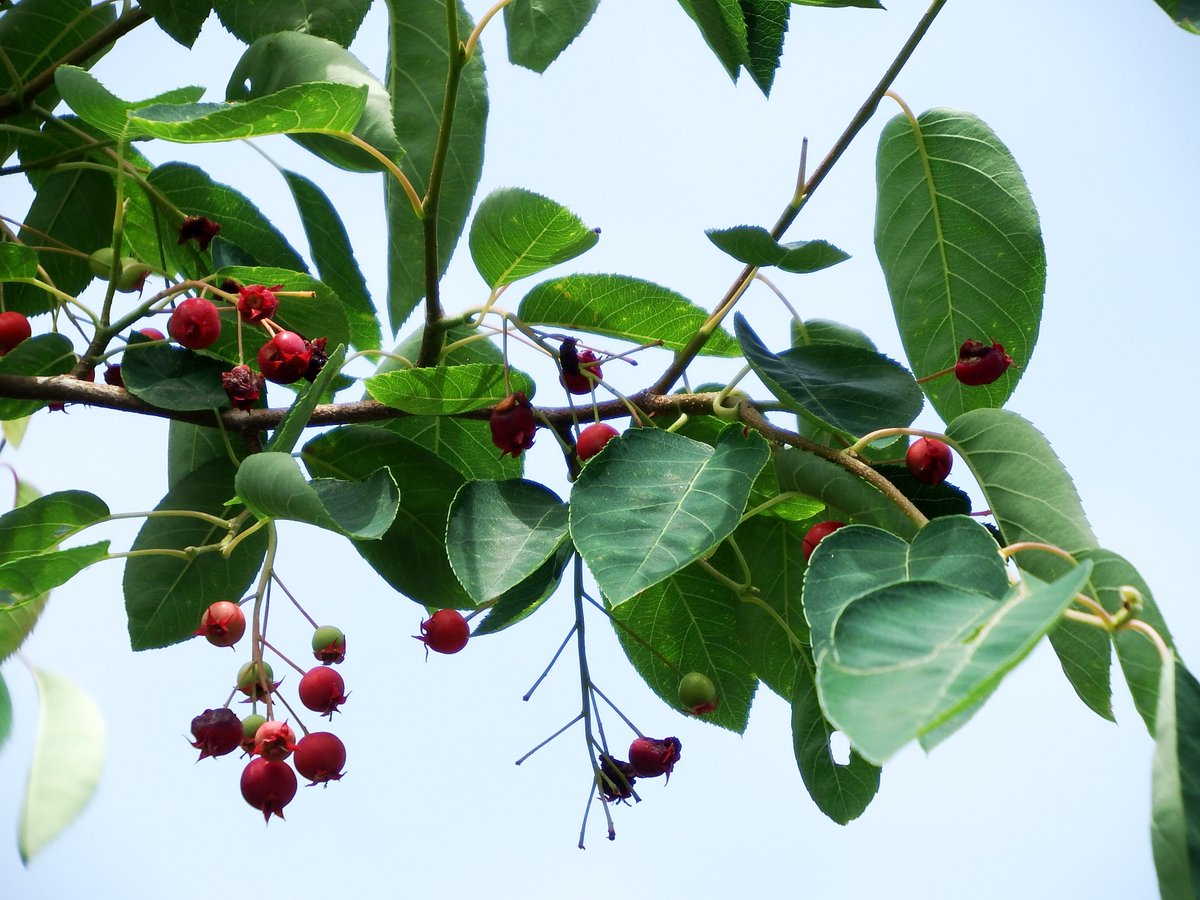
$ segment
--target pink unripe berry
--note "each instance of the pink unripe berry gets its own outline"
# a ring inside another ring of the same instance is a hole
[[[330,717],[347,698],[344,692],[344,682],[342,677],[335,669],[322,665],[311,669],[301,678],[298,688],[298,693],[302,703],[309,709]]]
[[[828,520],[813,525],[806,534],[802,543],[802,551],[806,561],[810,559],[818,544],[829,534],[844,526],[846,523],[835,520]]]
[[[205,610],[198,628],[193,634],[204,636],[211,644],[221,647],[230,647],[237,643],[244,634],[246,626],[245,615],[238,604],[228,601],[216,601]]]
[[[413,636],[424,642],[427,648],[436,652],[446,654],[457,653],[465,647],[469,638],[469,625],[461,613],[453,609],[443,609],[437,611],[427,620],[420,624],[422,635]]]
[[[265,821],[269,822],[272,813],[283,819],[283,808],[294,798],[298,785],[296,774],[286,762],[256,757],[246,767],[242,774],[240,784],[242,795],[249,805],[263,812]]]
[[[212,302],[204,298],[192,297],[181,302],[172,313],[168,322],[168,330],[174,340],[184,347],[193,350],[206,348],[214,344],[220,334],[221,324],[218,310]]]
[[[340,780],[346,757],[346,750],[344,744],[336,735],[326,732],[315,732],[303,737],[297,745],[292,761],[300,775],[309,780],[311,784],[326,783],[331,780]]]
[[[262,723],[256,731],[252,753],[269,760],[281,761],[287,758],[294,750],[296,745],[294,732],[287,723],[274,720],[269,720]]]
[[[906,466],[913,478],[924,483],[934,485],[942,483],[951,471],[953,459],[949,446],[940,440],[928,438],[920,438],[909,447],[906,456]]]

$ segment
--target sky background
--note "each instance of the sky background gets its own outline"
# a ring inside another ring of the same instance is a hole
[[[569,654],[528,703],[520,702],[573,620],[568,595],[560,594],[528,622],[449,657],[425,658],[414,640],[422,609],[389,589],[345,543],[321,531],[283,524],[278,571],[316,619],[340,625],[350,638],[343,672],[352,695],[335,727],[349,749],[346,779],[326,790],[306,788],[270,827],[240,799],[236,758],[198,763],[185,740],[191,716],[222,703],[242,654],[195,643],[133,655],[128,648],[117,563],[99,565],[57,591],[25,652],[38,665],[75,679],[94,696],[108,722],[108,760],[99,792],[81,819],[23,870],[14,837],[35,729],[36,698],[28,675],[14,659],[2,669],[14,698],[16,728],[0,759],[0,895],[21,900],[92,896],[209,898],[222,882],[259,892],[599,899],[630,892],[662,898],[778,895],[941,900],[1076,897],[1122,900],[1156,895],[1149,841],[1150,740],[1117,681],[1115,727],[1078,703],[1044,642],[965,728],[928,756],[912,745],[885,767],[880,794],[858,822],[837,827],[812,806],[793,762],[788,705],[763,689],[744,737],[683,717],[658,701],[633,673],[603,620],[591,620],[589,660],[596,681],[648,735],[678,735],[684,754],[669,784],[647,782],[640,806],[616,809],[617,842],[606,842],[598,806],[582,852],[575,847],[590,780],[581,732],[573,731],[516,768],[512,762],[575,715],[578,679]],[[1101,544],[1130,558],[1152,587],[1185,659],[1200,669],[1200,618],[1193,589],[1194,477],[1199,182],[1192,166],[1200,136],[1192,88],[1200,82],[1200,39],[1180,32],[1152,1],[950,3],[894,87],[914,109],[965,107],[990,123],[1021,164],[1043,221],[1049,271],[1040,343],[1009,406],[1043,429],[1073,476]],[[791,193],[802,136],[816,161],[836,138],[922,13],[924,4],[895,0],[888,11],[794,9],[783,64],[769,103],[748,80],[734,87],[676,2],[605,0],[588,29],[542,77],[507,64],[499,17],[483,36],[492,101],[481,198],[496,187],[521,186],[554,198],[603,231],[599,245],[564,271],[619,272],[654,280],[711,307],[739,269],[704,238],[704,228],[772,223]],[[873,246],[875,144],[895,108],[886,101],[786,237],[829,239],[854,257],[818,275],[774,278],[804,316],[836,319],[867,331],[885,353],[903,358]],[[38,414],[11,464],[42,492],[84,486],[119,511],[151,509],[165,490],[165,423],[73,407],[64,415]],[[191,53],[145,25],[92,70],[117,95],[137,99],[180,84],[206,82],[216,100],[242,48],[212,18]],[[384,297],[384,238],[377,177],[339,172],[279,138],[259,143],[275,159],[316,179],[341,207],[361,265],[377,298]],[[144,149],[153,161],[200,160],[214,177],[245,190],[303,250],[304,236],[274,168],[244,143],[197,148],[157,145]],[[488,293],[464,250],[453,262],[443,293],[451,310],[481,303]],[[765,288],[754,287],[740,306],[774,350],[788,317]],[[385,21],[377,2],[352,49],[377,73],[383,73]],[[566,491],[552,440],[543,435],[529,455],[526,474]],[[303,657],[310,629],[277,604],[272,642]],[[666,359],[646,354],[640,367],[606,366],[606,378],[632,389]],[[18,178],[2,180],[0,209],[18,215],[29,201]],[[735,367],[709,364],[692,381],[728,379]],[[105,530],[118,549],[133,538],[134,524]],[[608,736],[620,748],[629,738],[611,715]],[[476,18],[490,5],[469,0]],[[928,411],[916,424],[939,427]]]

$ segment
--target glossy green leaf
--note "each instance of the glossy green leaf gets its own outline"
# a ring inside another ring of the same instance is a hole
[[[679,0],[680,4],[696,24],[709,47],[731,78],[736,81],[741,66],[749,61],[747,42],[747,28],[744,15],[737,0]]]
[[[302,32],[331,40],[347,48],[354,38],[370,6],[370,0],[257,0],[250,2],[243,0],[213,0],[212,4],[223,25],[236,37],[248,44],[267,34],[284,31]]]
[[[707,230],[706,235],[719,248],[741,262],[758,267],[773,266],[792,273],[806,273],[818,271],[849,259],[850,255],[822,239],[782,244],[775,240],[767,230],[758,226],[737,226],[732,228]]]
[[[905,464],[875,464],[876,471],[890,481],[921,512],[930,519],[952,515],[969,515],[972,511],[971,499],[965,492],[946,481],[933,485],[922,482],[912,477]],[[882,451],[895,460],[905,452],[905,444],[890,444]]]
[[[66,374],[76,365],[77,359],[70,340],[63,335],[51,333],[32,337],[24,341],[11,351],[0,358],[0,374],[32,376],[48,376]],[[25,418],[45,405],[44,401],[0,398],[0,419],[8,420]]]
[[[266,534],[262,531],[241,540],[228,558],[217,552],[205,552],[187,560],[165,555],[145,555],[128,559],[124,572],[123,589],[132,649],[138,650],[168,646],[192,637],[204,610],[214,601],[241,599],[259,569],[266,550]],[[156,506],[156,511],[195,511],[223,517],[235,515],[238,511],[224,505],[234,494],[234,470],[231,462],[222,457],[209,461],[178,482]],[[159,515],[147,519],[130,548],[135,551],[157,549],[179,550],[216,544],[227,534],[224,530],[199,519],[186,516]]]
[[[1025,419],[1010,411],[981,409],[966,413],[951,422],[945,433],[970,468],[1007,543],[1038,542],[1055,545],[1074,555],[1098,546],[1069,475],[1044,436]],[[1064,621],[1050,636],[1067,676],[1082,700],[1099,715],[1111,719],[1111,643],[1105,632],[1081,623]],[[1024,552],[1014,558],[1020,567],[1047,582],[1057,577],[1071,565],[1048,553]]]
[[[0,68],[0,94],[16,90],[93,36],[116,18],[115,8],[107,4],[92,5],[88,0],[22,0],[22,2],[8,5],[0,19],[0,44],[7,58],[6,64]]]
[[[467,478],[493,480],[520,477],[524,467],[524,457],[502,456],[491,440],[489,424],[484,420],[471,420],[437,416],[433,417],[411,417],[395,420],[386,426],[388,430],[429,450]]]
[[[37,274],[38,257],[36,251],[30,247],[10,241],[0,242],[0,281],[35,278]]]
[[[346,231],[338,212],[323,191],[313,182],[298,173],[284,170],[283,175],[294,198],[320,280],[333,290],[344,307],[350,328],[352,346],[361,349],[378,349],[381,345],[381,331],[375,308]]]
[[[822,707],[833,725],[845,733],[861,756],[879,765],[910,741],[939,727],[995,690],[996,684],[1032,650],[1038,640],[1052,628],[1086,580],[1092,566],[1087,561],[1049,585],[1029,575],[1001,601],[945,581],[907,580],[870,592],[845,605],[834,622],[829,623],[829,638],[821,650],[814,646],[817,663],[817,685]],[[813,557],[813,571],[817,569],[821,546]]]
[[[134,344],[127,349],[122,360],[122,376],[127,390],[149,404],[170,410],[196,410],[226,408],[231,404],[222,385],[221,374],[228,369],[227,365],[219,361],[188,350],[164,344],[139,347]]]
[[[472,632],[473,637],[496,633],[520,622],[532,615],[556,590],[566,566],[574,554],[574,548],[567,540],[559,548],[557,552],[532,574],[520,583],[506,591],[490,609]]]
[[[1175,22],[1179,27],[1192,34],[1200,34],[1200,2],[1196,0],[1155,0],[1158,4]]]
[[[739,0],[747,28],[747,40],[748,58],[745,67],[764,95],[769,95],[783,48],[784,37],[787,30],[790,7],[787,0]]]
[[[367,391],[373,399],[390,407],[423,416],[451,415],[492,406],[507,396],[503,364],[469,364],[435,368],[395,370],[371,377],[366,382]],[[535,386],[529,375],[510,369],[508,382],[513,391],[523,391],[528,397],[533,395]]]
[[[775,455],[780,491],[796,491],[821,501],[830,510],[830,517],[844,521],[875,525],[902,537],[910,537],[917,532],[917,525],[899,507],[873,486],[835,463],[806,451],[787,449]]]
[[[338,376],[346,355],[344,346],[338,345],[330,354],[324,367],[313,382],[304,386],[284,418],[275,430],[267,447],[268,450],[286,453],[290,453],[306,429],[316,407]]]
[[[568,535],[568,508],[554,492],[539,483],[521,480],[468,482],[459,491],[449,511],[446,545],[451,566],[462,585],[478,604],[495,598],[529,578],[548,560],[556,554]]]
[[[571,537],[608,601],[616,606],[711,552],[737,527],[756,476],[770,458],[767,445],[755,431],[746,436],[739,425],[723,431],[715,448],[662,430],[633,429],[611,440],[603,452],[588,463],[571,490]]]
[[[244,437],[236,433],[222,434],[218,428],[195,425],[173,420],[169,426],[167,448],[167,469],[168,487],[173,488],[197,469],[209,461],[216,459],[228,460],[228,452],[224,443],[227,438],[238,458],[244,458],[248,453]]]
[[[447,556],[445,536],[449,509],[456,493],[466,480],[452,465],[425,448],[384,429],[370,426],[347,426],[324,434],[307,443],[302,454],[305,464],[311,473],[347,479],[362,478],[384,465],[390,468],[398,480],[401,498],[395,521],[379,541],[356,541],[354,547],[385,581],[411,599],[426,606],[469,608],[475,604],[454,575]]]
[[[931,380],[923,385],[935,410],[947,421],[970,409],[1001,406],[1011,394],[1031,356],[1038,332],[1045,284],[1045,255],[1038,216],[1024,178],[1008,149],[983,121],[960,110],[935,109],[922,114],[915,123],[902,114],[891,120],[881,134],[877,160],[878,194],[875,240],[903,343],[913,372],[920,378],[951,367],[964,340],[1000,341],[1017,363],[990,386],[965,386],[950,376]]]
[[[441,0],[389,0],[389,48],[386,83],[390,94],[398,138],[408,153],[400,165],[420,197],[427,191],[444,105],[448,66],[446,6]],[[465,226],[482,169],[484,139],[488,110],[488,96],[481,46],[476,46],[471,60],[465,66],[455,99],[454,130],[450,133],[438,205],[437,260],[439,276],[445,272],[455,246]],[[388,311],[393,331],[397,331],[426,292],[424,224],[415,215],[408,197],[389,178],[384,187],[388,222]],[[461,41],[469,35],[474,25],[461,0],[458,4],[458,30]]]
[[[204,93],[204,87],[193,86],[175,89],[141,101],[125,101],[115,96],[86,70],[75,66],[60,66],[55,72],[55,84],[63,99],[80,118],[111,137],[127,139],[142,137],[145,133],[129,123],[130,115],[141,108],[162,105],[172,106],[195,103]]]
[[[386,467],[378,468],[361,481],[330,478],[306,480],[290,453],[266,451],[244,459],[238,470],[235,485],[239,498],[260,517],[293,520],[330,530],[357,540],[378,539],[385,533],[395,518],[400,496],[395,481]]]
[[[543,282],[532,289],[521,301],[517,314],[525,323],[596,333],[637,343],[660,341],[666,349],[681,350],[709,316],[705,311],[677,293],[659,285],[629,276],[578,274]],[[701,352],[708,355],[732,357],[741,355],[736,342],[727,332],[717,329]]]
[[[1200,685],[1181,663],[1168,653],[1162,660],[1158,707],[1156,715],[1157,731],[1152,773],[1151,843],[1162,900],[1193,900],[1200,892]]]
[[[18,849],[22,862],[26,864],[78,817],[91,798],[98,784],[105,757],[105,725],[99,709],[91,698],[72,682],[56,674],[34,668],[32,672],[38,689],[40,711],[37,737],[18,829]]]
[[[493,288],[514,282],[581,255],[598,242],[598,231],[589,228],[567,208],[541,195],[519,188],[507,188],[494,191],[482,201],[473,221],[469,236],[470,251],[476,267],[487,284]]]
[[[192,47],[212,9],[211,0],[190,0],[184,4],[174,0],[141,0],[139,5],[154,16],[156,24],[165,32],[186,48]]]
[[[509,62],[542,73],[573,42],[587,25],[598,6],[599,0],[514,0],[503,9]]]
[[[0,749],[2,749],[11,734],[13,721],[12,702],[5,680],[0,675]]]
[[[812,343],[772,354],[764,345],[739,312],[735,318],[735,332],[750,365],[776,397],[792,409],[823,429],[840,434],[852,440],[876,429],[908,426],[915,418],[924,403],[921,391],[910,373],[897,363],[876,352],[841,344]]]
[[[879,0],[787,0],[794,5],[799,5],[830,8],[860,8],[881,9],[885,8]]]
[[[5,613],[5,601],[11,601],[14,605],[37,601],[50,590],[65,583],[85,568],[105,558],[108,553],[109,541],[95,543],[18,559],[0,565],[0,614]]]

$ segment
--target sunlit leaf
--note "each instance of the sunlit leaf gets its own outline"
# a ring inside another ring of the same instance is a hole
[[[482,201],[472,224],[469,237],[469,247],[477,269],[490,287],[495,288],[524,278],[581,255],[598,242],[598,232],[589,228],[567,208],[541,195],[519,188],[495,190]]]
[[[504,8],[504,21],[510,62],[541,73],[575,40],[590,20],[600,0],[514,0]]]

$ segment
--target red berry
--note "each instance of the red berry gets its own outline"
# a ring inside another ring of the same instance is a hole
[[[296,774],[286,762],[271,760],[256,756],[246,767],[242,774],[240,786],[243,797],[251,806],[263,812],[265,821],[269,822],[270,817],[273,813],[283,819],[283,808],[294,798],[298,785]]]
[[[276,285],[269,288],[258,284],[242,287],[238,291],[239,296],[237,307],[244,321],[250,325],[273,316],[278,308],[278,300],[274,292],[281,289],[283,285]]]
[[[469,625],[461,613],[453,609],[443,609],[437,611],[427,620],[420,624],[422,635],[413,636],[424,642],[427,648],[443,654],[457,653],[465,647],[469,638]]]
[[[608,802],[625,801],[634,796],[633,786],[636,780],[633,766],[628,762],[616,759],[604,753],[601,757],[600,772],[597,778],[597,783],[602,794]]]
[[[704,715],[716,709],[719,701],[716,686],[708,676],[699,672],[689,672],[683,676],[679,684],[678,693],[681,703],[685,709],[695,715]]]
[[[330,717],[346,700],[344,680],[340,674],[332,668],[322,665],[311,669],[301,678],[298,688],[298,693],[302,703],[309,709]]]
[[[166,339],[165,335],[158,329],[151,327],[145,327],[136,332],[150,340],[157,340],[161,341]]]
[[[662,740],[638,736],[631,744],[629,750],[629,762],[638,777],[656,777],[665,773],[668,779],[681,753],[681,743],[677,737],[669,737]]]
[[[296,744],[294,732],[286,722],[280,722],[276,720],[267,720],[260,725],[255,734],[252,753],[269,760],[280,761],[285,759],[296,749]]]
[[[12,311],[0,312],[0,356],[6,354],[32,335],[32,331],[28,318],[23,313]]]
[[[242,730],[242,736],[240,742],[240,746],[243,751],[248,754],[253,754],[256,736],[259,728],[268,721],[265,716],[255,713],[247,716],[241,720]]]
[[[568,365],[564,362],[560,381],[570,394],[585,395],[591,393],[595,382],[602,377],[602,371],[598,361],[598,357],[591,350],[585,350],[577,355],[574,372],[569,371]]]
[[[947,444],[939,440],[927,438],[921,438],[913,443],[909,448],[906,455],[906,465],[911,476],[921,482],[933,485],[942,483],[951,471],[953,459],[951,450]]]
[[[196,739],[191,745],[201,751],[199,759],[226,755],[238,747],[242,737],[242,724],[237,715],[227,708],[207,709],[200,715],[194,718],[191,723],[191,732]]]
[[[989,346],[978,341],[968,339],[961,345],[954,371],[955,376],[963,385],[978,386],[990,384],[999,379],[1013,362],[1000,343],[996,342]]]
[[[252,408],[265,388],[265,380],[263,374],[252,371],[248,365],[241,364],[228,371],[221,373],[222,386],[234,407],[244,410]]]
[[[232,647],[243,636],[246,626],[245,615],[238,604],[228,601],[219,601],[210,605],[203,614],[199,628],[193,634],[202,635],[212,644],[221,647]]]
[[[515,458],[520,456],[523,451],[533,446],[536,424],[531,405],[524,394],[518,391],[511,394],[494,407],[490,416],[490,427],[493,444],[502,451],[501,455],[510,454]]]
[[[103,376],[106,383],[113,386],[124,388],[123,377],[121,371],[121,366],[118,364],[107,365]]]
[[[827,520],[813,525],[806,534],[802,543],[802,551],[806,561],[810,559],[818,544],[829,534],[844,526],[846,523],[835,520]]]
[[[309,733],[299,741],[294,752],[293,762],[300,775],[310,780],[311,784],[326,783],[331,780],[340,780],[346,757],[346,750],[344,744],[336,735],[327,732]]]
[[[182,346],[189,349],[203,349],[212,345],[219,337],[221,324],[217,307],[210,301],[204,298],[192,297],[181,302],[171,314],[168,324],[168,329],[172,338]]]
[[[344,661],[346,650],[346,636],[340,629],[333,626],[320,626],[314,633],[312,640],[312,646],[315,658],[326,665],[340,663]]]
[[[257,664],[252,661],[244,664],[240,667],[237,678],[237,689],[248,696],[252,700],[261,700],[277,688],[278,682],[272,681],[273,673],[270,665],[266,663]]]
[[[618,431],[608,424],[600,422],[590,425],[581,431],[576,443],[576,454],[580,461],[586,461],[601,451],[612,438],[618,436]]]
[[[310,365],[312,354],[311,346],[298,334],[288,331],[277,332],[259,351],[257,357],[260,370],[267,379],[278,384],[290,384],[302,378]]]

